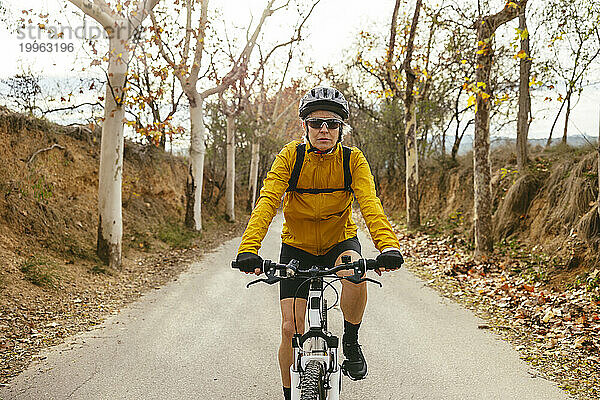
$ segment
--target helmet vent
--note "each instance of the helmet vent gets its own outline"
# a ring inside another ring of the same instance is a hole
[[[334,112],[342,118],[342,120],[346,120],[349,116],[349,110],[348,103],[343,94],[337,89],[329,87],[317,87],[308,91],[301,100],[298,109],[298,114],[301,119],[305,119],[308,115],[314,111],[321,110]]]

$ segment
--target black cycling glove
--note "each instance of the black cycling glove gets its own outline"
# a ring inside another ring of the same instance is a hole
[[[376,257],[379,267],[383,268],[392,269],[396,269],[401,267],[404,262],[404,260],[401,254],[398,250],[389,250],[382,253]]]
[[[239,269],[243,272],[254,272],[256,268],[262,268],[263,259],[259,256],[253,253],[249,252],[242,252],[237,255],[236,262]]]

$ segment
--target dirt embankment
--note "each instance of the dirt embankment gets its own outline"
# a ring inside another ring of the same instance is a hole
[[[543,283],[559,290],[582,283],[600,267],[599,245],[600,241],[600,221],[596,200],[598,196],[598,155],[594,148],[573,148],[561,145],[548,149],[534,148],[531,153],[531,164],[523,173],[517,170],[515,153],[511,148],[505,147],[492,151],[492,181],[495,254],[524,260],[525,268],[533,266]],[[449,235],[468,248],[473,247],[473,180],[472,157],[467,154],[454,165],[427,164],[422,170],[421,187],[426,187],[421,197],[421,212],[423,228],[428,233]],[[390,186],[382,185],[387,208],[392,209],[397,221],[403,221],[404,200],[402,193],[389,193]]]
[[[201,235],[182,228],[185,209],[185,183],[187,172],[185,160],[171,156],[155,148],[142,146],[129,142],[125,143],[123,177],[123,270],[109,271],[95,255],[97,224],[97,196],[100,132],[81,127],[65,127],[28,117],[0,108],[0,258],[2,262],[0,273],[0,385],[23,369],[42,347],[57,343],[65,337],[98,324],[108,315],[152,288],[156,288],[175,277],[203,252],[240,233],[245,223],[226,223],[221,205],[204,204],[204,230]],[[245,213],[240,208],[238,221],[246,221]]]

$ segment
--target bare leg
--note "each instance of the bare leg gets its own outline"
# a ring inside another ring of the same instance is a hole
[[[367,301],[367,290],[366,281],[358,285],[342,279],[342,290],[340,304],[345,320],[353,324],[359,324],[362,320]],[[355,261],[361,258],[360,254],[353,250],[348,250],[340,254],[334,265],[342,264],[341,257],[345,255],[351,256],[351,260]],[[340,271],[337,275],[342,276],[352,275],[353,271]]]
[[[290,366],[293,361],[293,353],[291,345],[292,338],[295,332],[293,307],[294,303],[294,298],[286,298],[280,301],[282,318],[282,331],[281,329],[282,338],[278,354],[283,387],[290,387],[291,383],[290,372]],[[307,301],[304,299],[296,299],[296,326],[299,333],[304,333],[304,326],[306,306]]]

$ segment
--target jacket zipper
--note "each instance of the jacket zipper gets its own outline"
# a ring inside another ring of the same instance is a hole
[[[317,248],[317,255],[321,255],[321,241],[320,234],[321,208],[322,194],[318,194],[316,199],[317,207],[316,214],[315,233],[315,237]],[[318,164],[316,178],[314,182],[316,188],[320,183],[320,173],[319,173],[322,168],[323,157],[321,154],[318,158]]]

